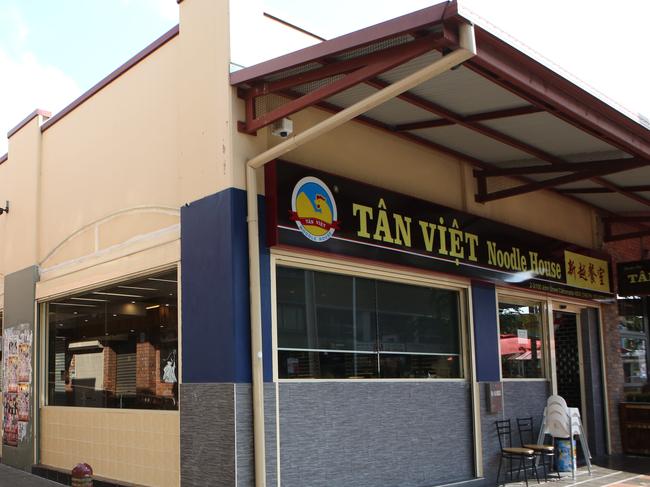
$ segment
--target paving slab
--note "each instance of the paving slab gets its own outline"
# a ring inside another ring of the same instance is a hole
[[[61,487],[61,484],[36,476],[24,471],[0,464],[0,487]]]

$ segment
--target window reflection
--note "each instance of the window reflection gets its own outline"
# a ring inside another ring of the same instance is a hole
[[[51,301],[46,305],[49,336],[48,377],[48,401],[50,405],[121,408],[158,409],[177,409],[179,366],[177,328],[177,277],[176,270],[146,278],[105,287]]]
[[[619,311],[618,326],[621,338],[621,347],[620,351],[623,364],[625,387],[628,392],[639,390],[646,384],[648,379],[647,366],[647,335],[646,298],[632,296],[618,299],[618,307]]]
[[[278,338],[278,357],[279,377],[287,378],[457,378],[462,376],[459,324],[459,292],[283,267],[277,267]]]
[[[503,378],[544,378],[544,358],[542,324],[542,308],[541,303],[520,304],[505,302],[499,302],[500,348]]]

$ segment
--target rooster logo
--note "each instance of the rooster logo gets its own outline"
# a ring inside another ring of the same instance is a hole
[[[320,179],[312,177],[305,177],[296,184],[292,196],[292,205],[290,216],[304,236],[315,242],[323,242],[329,239],[338,228],[336,203],[330,190]]]

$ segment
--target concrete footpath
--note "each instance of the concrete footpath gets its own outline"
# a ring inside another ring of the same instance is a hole
[[[8,466],[0,464],[0,487],[61,487],[61,484],[54,482]]]

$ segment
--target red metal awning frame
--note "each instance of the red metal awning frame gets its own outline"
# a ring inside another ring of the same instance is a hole
[[[407,91],[397,98],[436,116],[432,120],[390,125],[366,116],[358,117],[355,121],[389,132],[395,136],[457,157],[477,167],[477,201],[486,202],[545,189],[551,189],[571,198],[576,194],[598,191],[616,193],[650,208],[650,200],[638,194],[639,186],[623,187],[606,180],[602,176],[650,164],[650,131],[614,108],[482,28],[475,26],[478,54],[463,65],[469,69],[527,101],[529,105],[516,108],[463,116]],[[311,106],[335,113],[345,108],[324,101],[328,97],[361,83],[380,90],[390,83],[381,79],[381,74],[432,49],[443,50],[458,47],[457,30],[459,22],[467,22],[458,13],[456,1],[433,6],[287,55],[231,74],[231,82],[246,102],[246,120],[240,123],[239,130],[250,134],[290,114]],[[480,122],[541,112],[547,112],[630,155],[630,158],[572,163],[485,125]],[[499,169],[492,164],[441,144],[432,142],[408,131],[417,129],[449,126],[459,125],[523,152],[540,161],[542,165],[521,167],[514,170]],[[336,56],[378,42],[408,34],[416,40],[382,51],[346,61],[332,61]],[[255,98],[274,92],[287,100],[285,104],[260,116],[255,113]],[[519,186],[490,193],[487,186],[488,177],[512,176],[524,182]],[[315,63],[321,67],[274,82],[264,82],[265,77],[301,66]],[[335,81],[306,94],[296,91],[296,87],[330,76],[343,76]],[[597,183],[598,189],[557,190],[555,186],[587,179]],[[549,172],[564,172],[568,174],[536,182],[525,176]],[[650,231],[643,221],[633,223],[641,232]],[[605,217],[622,217],[610,211],[596,208]]]

